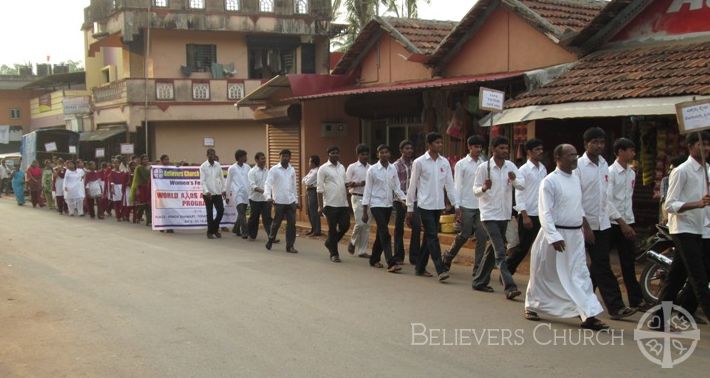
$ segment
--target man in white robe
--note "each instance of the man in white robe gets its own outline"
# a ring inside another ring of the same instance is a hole
[[[527,288],[525,304],[525,318],[529,320],[540,320],[538,312],[556,317],[567,318],[580,317],[583,321],[580,327],[595,330],[608,329],[608,326],[595,317],[604,311],[595,294],[586,261],[585,242],[585,232],[582,227],[584,214],[581,199],[582,195],[578,177],[572,174],[577,162],[577,151],[572,145],[560,145],[553,151],[558,168],[541,182],[539,193],[539,213],[541,228],[531,250],[530,280]]]

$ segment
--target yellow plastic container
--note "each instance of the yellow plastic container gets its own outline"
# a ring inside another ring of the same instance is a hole
[[[441,227],[441,232],[447,234],[452,234],[456,233],[454,225],[454,223],[449,223],[443,224],[442,222]]]
[[[440,218],[440,224],[451,224],[455,223],[455,215],[453,214],[449,215],[441,215]]]

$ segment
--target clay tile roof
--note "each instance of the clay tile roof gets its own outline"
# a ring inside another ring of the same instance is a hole
[[[358,59],[361,54],[365,54],[372,45],[373,39],[379,38],[380,33],[384,32],[389,34],[409,51],[414,54],[428,55],[433,53],[442,40],[446,37],[457,24],[457,22],[387,17],[374,17],[360,32],[353,43],[333,70],[332,74],[343,74],[349,71]]]
[[[388,17],[384,19],[391,25],[403,36],[415,46],[425,55],[431,54],[441,42],[451,31],[457,24],[457,22],[451,21],[424,20],[418,19],[394,18]]]
[[[536,105],[544,105],[584,101],[597,101],[636,98],[677,96],[684,95],[710,95],[710,42],[639,47],[613,50],[602,50],[582,58],[575,66],[555,80],[538,89],[525,93],[506,103],[506,108],[515,108]]]
[[[518,0],[523,4],[555,26],[562,34],[569,31],[576,32],[581,30],[595,18],[607,4],[607,1],[584,0]]]

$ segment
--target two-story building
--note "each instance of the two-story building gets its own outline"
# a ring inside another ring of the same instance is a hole
[[[174,160],[202,162],[207,147],[214,147],[224,163],[230,162],[236,148],[246,149],[250,156],[259,151],[266,151],[267,138],[263,123],[256,121],[252,109],[234,107],[235,102],[276,75],[310,73],[327,74],[329,69],[329,32],[331,16],[331,0],[92,0],[90,6],[86,8],[83,29],[85,33],[87,87],[92,89],[95,130],[125,128],[128,132],[128,141],[135,144],[135,153],[148,152],[154,159],[165,152]]]

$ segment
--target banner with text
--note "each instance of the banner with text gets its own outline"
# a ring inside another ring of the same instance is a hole
[[[152,208],[152,226],[153,230],[177,229],[203,229],[207,227],[207,220],[205,204],[202,195],[200,180],[199,167],[179,167],[151,166]],[[230,227],[236,222],[236,207],[225,202],[225,209],[224,216],[221,222],[222,227]],[[228,167],[223,168],[223,173],[226,177]],[[215,216],[217,209],[212,209]]]

